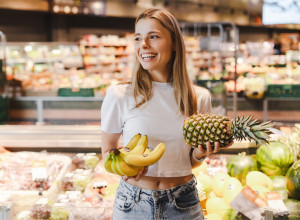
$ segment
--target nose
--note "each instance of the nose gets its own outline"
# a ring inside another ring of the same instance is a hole
[[[148,43],[146,39],[143,39],[142,42],[142,46],[143,48],[147,48],[148,47]]]

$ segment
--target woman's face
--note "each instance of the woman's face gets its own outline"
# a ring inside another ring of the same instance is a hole
[[[155,78],[160,74],[168,77],[170,73],[171,67],[170,61],[172,56],[173,46],[172,39],[171,35],[167,29],[160,24],[160,22],[155,19],[150,19],[148,18],[139,20],[136,25],[135,36],[135,53],[140,63],[144,69],[149,71],[151,75]]]

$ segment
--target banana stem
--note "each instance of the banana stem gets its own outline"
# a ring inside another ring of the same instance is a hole
[[[119,149],[113,149],[109,151],[111,152],[116,156],[118,156],[120,153]]]

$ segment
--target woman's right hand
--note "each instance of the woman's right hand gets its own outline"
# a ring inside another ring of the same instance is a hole
[[[146,175],[144,174],[146,174],[148,170],[148,166],[145,166],[143,171],[141,170],[139,170],[137,175],[135,176],[130,177],[132,176],[124,176],[121,178],[125,181],[127,181],[129,179],[135,179],[133,180],[137,181],[142,177]]]

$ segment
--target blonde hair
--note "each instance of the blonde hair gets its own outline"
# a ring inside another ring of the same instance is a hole
[[[161,23],[170,33],[173,41],[173,45],[175,45],[175,50],[173,53],[173,59],[172,72],[170,80],[173,83],[175,99],[183,115],[189,116],[197,112],[197,101],[194,89],[190,80],[189,76],[187,72],[186,64],[185,47],[183,39],[180,28],[176,19],[172,14],[165,10],[161,9],[148,9],[139,15],[136,20],[135,26],[139,20],[148,18],[151,19],[155,19]],[[133,94],[136,101],[136,107],[139,107],[151,99],[152,95],[152,78],[149,72],[143,68],[139,62],[136,57],[134,69],[131,83],[133,87]]]

